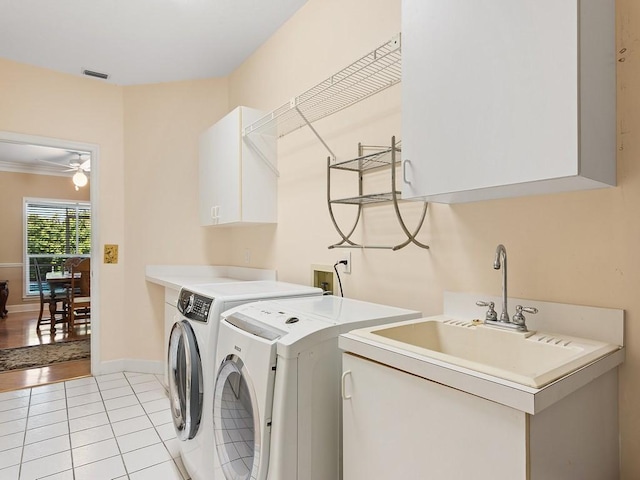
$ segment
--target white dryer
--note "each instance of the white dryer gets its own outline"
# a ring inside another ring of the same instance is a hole
[[[186,286],[181,289],[177,304],[179,315],[172,328],[168,350],[168,366],[169,394],[172,416],[184,465],[193,480],[213,479],[211,455],[211,446],[213,442],[213,424],[212,420],[213,386],[216,369],[214,361],[221,312],[236,306],[262,299],[313,296],[322,296],[322,289],[276,281],[244,281],[233,283],[217,283]]]
[[[340,399],[341,355],[338,345],[338,335],[356,328],[421,317],[420,312],[332,296],[259,302],[244,305],[223,313],[219,334],[216,361],[218,368],[214,389],[213,416],[215,447],[212,452],[215,480],[335,480],[341,477],[341,403]]]

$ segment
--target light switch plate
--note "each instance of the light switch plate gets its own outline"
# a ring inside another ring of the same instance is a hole
[[[104,264],[118,264],[118,244],[104,244]]]

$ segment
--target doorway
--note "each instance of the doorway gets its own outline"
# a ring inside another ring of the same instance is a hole
[[[36,333],[36,325],[39,314],[40,301],[29,300],[28,290],[29,272],[33,267],[26,263],[26,230],[19,233],[22,250],[22,261],[18,261],[2,249],[0,242],[0,279],[19,269],[23,283],[12,281],[9,288],[18,292],[10,295],[11,300],[7,305],[9,312],[5,319],[0,319],[0,349],[18,347],[24,345],[44,345],[90,338],[91,360],[65,362],[31,369],[13,370],[0,374],[0,391],[37,385],[87,375],[96,370],[100,357],[99,351],[100,323],[99,315],[98,234],[98,189],[90,187],[97,184],[99,161],[99,149],[97,145],[58,139],[0,131],[0,151],[11,151],[13,159],[20,158],[21,162],[11,164],[7,157],[0,155],[0,176],[5,172],[22,172],[22,177],[31,179],[35,183],[36,176],[47,175],[46,192],[55,192],[54,184],[67,185],[72,193],[65,200],[81,198],[82,188],[88,189],[91,215],[90,258],[96,259],[91,270],[91,327],[82,327],[71,332],[57,324],[55,335],[51,335],[48,324],[41,326],[40,334]],[[6,220],[17,215],[24,224],[22,208],[19,212],[12,211],[5,205]],[[88,186],[83,186],[83,174],[88,182]],[[54,193],[42,197],[53,198]],[[50,314],[46,306],[44,315]],[[23,197],[34,197],[33,193]]]

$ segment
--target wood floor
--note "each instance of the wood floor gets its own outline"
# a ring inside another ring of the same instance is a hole
[[[56,334],[52,337],[49,325],[42,327],[39,335],[36,330],[38,312],[21,312],[19,313],[9,313],[5,319],[0,319],[0,349],[34,345],[56,343],[90,337],[90,326],[83,325],[75,327],[75,331],[71,334],[63,325],[57,325]],[[20,370],[14,370],[0,373],[0,392],[45,384],[90,375],[90,359],[58,363],[45,367]]]

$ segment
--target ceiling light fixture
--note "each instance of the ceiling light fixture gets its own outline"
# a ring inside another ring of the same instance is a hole
[[[72,179],[75,186],[75,190],[78,191],[80,187],[82,187],[86,186],[88,182],[88,178],[87,177],[83,171],[79,170],[73,175]]]

